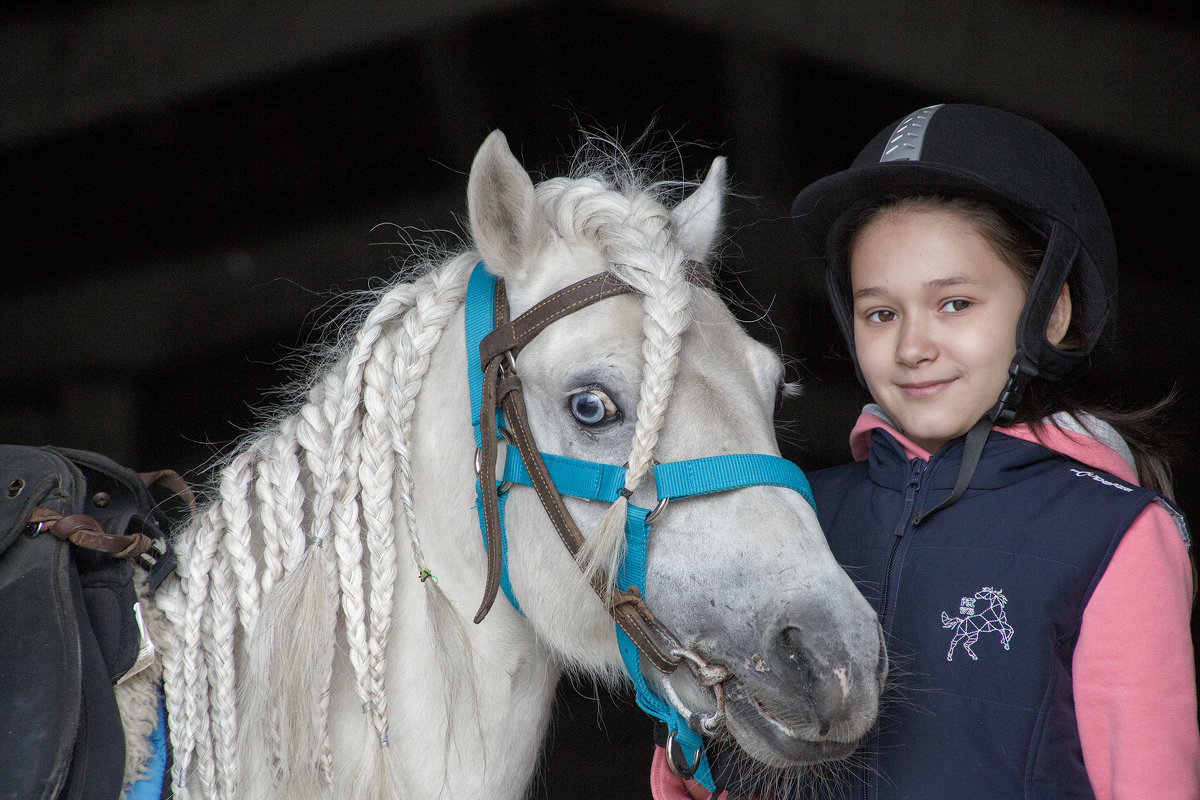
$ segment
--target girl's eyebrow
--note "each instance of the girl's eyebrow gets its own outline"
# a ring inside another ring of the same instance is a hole
[[[932,280],[926,283],[926,288],[931,289],[941,289],[954,286],[965,285],[977,286],[982,284],[981,282],[962,274],[957,274]]]
[[[956,274],[928,281],[925,285],[926,290],[940,290],[951,287],[966,285],[975,286],[982,285],[980,281],[961,274]],[[852,300],[878,297],[887,294],[881,286],[868,286],[853,292]]]

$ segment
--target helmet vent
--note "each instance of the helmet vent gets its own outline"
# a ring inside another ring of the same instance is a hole
[[[934,113],[944,104],[939,104],[920,109],[905,117],[896,127],[883,150],[879,163],[895,161],[919,161],[928,123]]]

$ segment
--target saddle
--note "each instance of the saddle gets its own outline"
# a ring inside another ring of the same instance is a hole
[[[124,775],[125,739],[113,686],[142,667],[153,656],[142,623],[134,570],[145,570],[151,594],[176,565],[167,532],[190,514],[193,499],[190,490],[173,471],[138,474],[96,453],[61,448],[0,445],[0,800],[119,798]]]

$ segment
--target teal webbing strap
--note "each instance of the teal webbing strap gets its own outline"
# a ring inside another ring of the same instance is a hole
[[[472,418],[476,447],[481,446],[481,410],[483,368],[480,362],[479,347],[482,340],[493,328],[493,300],[497,279],[485,270],[482,261],[477,263],[470,277],[466,296],[464,316],[467,369]],[[498,423],[497,431],[502,427]],[[498,421],[500,413],[497,409]]]
[[[780,457],[762,454],[733,454],[660,464],[653,468],[658,499],[674,499],[726,491],[756,485],[775,486],[792,489],[800,494],[815,508],[812,492],[804,473],[797,465]]]
[[[766,485],[792,489],[802,495],[811,506],[814,502],[808,482],[801,469],[792,462],[777,456],[762,454],[731,454],[662,464],[652,467],[658,499],[678,499],[722,492],[751,486]],[[563,456],[541,453],[543,460],[558,492],[563,495],[588,500],[615,501],[624,485],[625,467],[581,460]],[[515,448],[507,448],[503,473],[503,481],[529,486],[531,482],[527,471]]]
[[[497,279],[485,270],[482,260],[474,268],[469,280],[464,309],[465,345],[467,361],[467,372],[475,442],[477,447],[481,446],[481,409],[483,369],[480,363],[479,348],[480,342],[493,328],[493,303]],[[507,493],[501,491],[498,495],[498,506],[500,525],[501,564],[499,584],[504,595],[515,610],[523,615],[510,582],[507,566],[507,546],[504,511]],[[481,534],[485,529],[480,481],[476,480],[476,504]],[[496,408],[497,432],[503,429],[503,417],[500,410]],[[487,547],[487,536],[482,535],[485,551]]]
[[[626,670],[634,684],[636,702],[643,711],[664,723],[674,736],[684,753],[690,754],[698,751],[701,755],[693,778],[711,792],[715,788],[702,735],[691,729],[675,708],[649,687],[640,666],[640,652],[618,624],[616,628],[619,651]],[[626,556],[618,570],[617,581],[619,587],[626,590],[635,585],[649,605],[653,599],[645,596],[646,558],[650,526],[646,520],[649,510],[629,504],[625,526],[627,545]]]
[[[619,490],[624,487],[625,467],[581,460],[550,454],[540,453],[558,494],[588,500],[596,500],[612,503],[619,497]],[[503,481],[529,486],[533,484],[516,447],[507,447],[503,472]]]

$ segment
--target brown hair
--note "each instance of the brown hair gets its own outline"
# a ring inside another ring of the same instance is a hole
[[[1083,415],[1090,415],[1112,426],[1125,441],[1133,454],[1139,483],[1173,500],[1169,456],[1176,439],[1164,426],[1164,412],[1178,397],[1175,389],[1164,398],[1146,407],[1116,408],[1096,391],[1072,381],[1050,381],[1035,377],[1031,382],[1018,408],[1014,422],[1028,424],[1037,436],[1045,424],[1053,424],[1052,415],[1064,412],[1078,419]],[[860,213],[849,227],[841,248],[841,263],[848,269],[849,257],[858,234],[871,222],[886,214],[908,211],[947,211],[967,223],[985,239],[997,256],[1016,273],[1028,291],[1045,255],[1046,241],[1037,231],[1019,221],[1015,216],[987,202],[972,197],[918,194],[883,197]],[[1083,340],[1076,327],[1077,314],[1073,314],[1066,334],[1059,347],[1066,350],[1080,347]],[[1071,290],[1072,302],[1078,303],[1083,293]],[[845,281],[847,296],[851,290]]]

